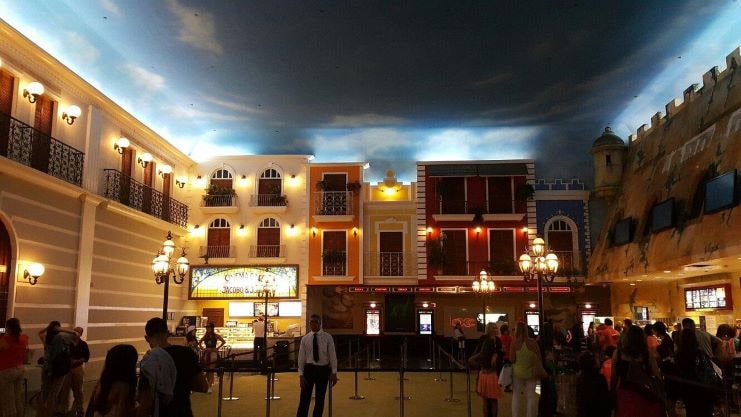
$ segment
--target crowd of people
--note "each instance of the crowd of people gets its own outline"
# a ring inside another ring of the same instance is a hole
[[[581,322],[572,329],[563,330],[546,321],[539,335],[523,322],[517,323],[513,339],[509,334],[509,325],[489,322],[474,355],[467,359],[470,365],[479,369],[477,392],[482,399],[484,417],[497,417],[498,401],[506,390],[513,391],[511,416],[516,417],[552,417],[557,415],[558,392],[570,395],[564,403],[575,403],[577,417],[676,416],[676,406],[684,407],[685,417],[712,417],[718,405],[735,406],[721,399],[730,398],[733,372],[733,359],[741,347],[738,331],[729,325],[720,325],[715,335],[699,329],[691,318],[686,318],[675,325],[671,334],[664,323],[658,322],[640,327],[627,318],[617,326],[609,319],[597,326],[590,324],[586,333],[581,330]],[[558,375],[576,371],[576,379],[559,379]],[[574,385],[571,391],[560,389],[567,383]],[[540,396],[536,395],[536,387],[540,383]]]

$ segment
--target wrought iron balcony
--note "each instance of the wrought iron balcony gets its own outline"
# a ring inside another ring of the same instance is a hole
[[[218,194],[208,194],[202,196],[201,207],[233,207],[237,206],[237,196],[233,194],[226,194],[222,195]]]
[[[251,245],[250,250],[250,257],[255,258],[280,258],[285,257],[285,245]]]
[[[199,255],[202,258],[232,258],[236,257],[235,246],[225,245],[210,245],[206,246],[200,246]]]
[[[22,122],[8,115],[0,113],[0,155],[75,185],[81,186],[84,166],[84,153],[52,137],[45,134]]]
[[[364,260],[365,264],[365,276],[382,276],[395,277],[412,276],[416,274],[413,268],[413,254],[410,252],[370,252],[365,254]]]
[[[279,207],[287,205],[287,199],[285,195],[277,194],[258,194],[256,195],[251,195],[250,206],[267,207]]]
[[[353,215],[353,192],[349,191],[323,191],[314,193],[315,215]]]
[[[501,276],[518,276],[522,275],[515,259],[508,261],[500,261],[496,260],[488,261],[469,261],[463,258],[457,259],[450,259],[446,258],[442,266],[435,265],[429,267],[434,271],[436,275],[449,276],[477,276],[482,269],[486,269],[490,275]],[[558,256],[559,266],[556,276],[584,276],[583,264],[580,254],[569,251],[553,251]]]
[[[474,214],[479,211],[483,214],[504,214],[523,213],[527,211],[527,206],[526,201],[522,200],[512,199],[492,201],[482,201],[456,200],[440,199],[438,203],[438,214]]]
[[[322,258],[322,276],[347,276],[347,252],[341,251],[324,251]]]
[[[187,227],[188,212],[188,208],[185,204],[165,195],[159,191],[137,181],[117,170],[111,169],[105,169],[105,187],[104,196],[140,211],[182,227]]]

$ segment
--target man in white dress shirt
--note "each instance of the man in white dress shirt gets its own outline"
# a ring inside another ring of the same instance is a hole
[[[322,417],[325,397],[328,384],[331,381],[333,387],[337,382],[337,360],[334,343],[331,335],[321,330],[321,318],[317,315],[311,315],[309,324],[312,331],[301,338],[298,359],[298,368],[301,389],[299,406],[296,415],[298,417],[307,417],[313,389],[316,385],[315,401],[313,417]]]
[[[266,325],[264,320],[262,316],[260,316],[257,321],[253,322],[254,341],[253,350],[254,360],[258,365],[265,357],[265,337]]]

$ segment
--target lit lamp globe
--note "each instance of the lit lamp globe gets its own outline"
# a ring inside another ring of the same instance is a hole
[[[152,270],[156,276],[162,276],[168,273],[169,266],[168,257],[163,254],[158,254],[154,259],[152,265]]]
[[[552,252],[551,252],[546,255],[545,260],[546,267],[548,272],[552,274],[554,274],[557,272],[559,264],[558,259],[556,254]]]
[[[544,240],[542,238],[538,237],[533,240],[532,247],[533,254],[537,257],[539,257],[543,256],[544,252],[545,244]]]
[[[526,253],[525,253],[520,256],[519,261],[518,260],[519,267],[522,273],[527,273],[530,271],[532,264],[532,258]]]
[[[184,277],[187,273],[189,268],[189,263],[188,259],[184,256],[181,256],[177,261],[177,272],[180,277]]]
[[[472,286],[473,291],[475,292],[479,292],[481,289],[480,285],[478,281],[473,281]]]
[[[33,277],[39,277],[43,275],[45,271],[45,267],[42,264],[38,263],[34,263],[30,265],[29,265],[27,269],[29,275]]]
[[[492,292],[496,289],[494,281],[488,281],[488,292]]]
[[[168,236],[167,240],[163,242],[163,249],[164,255],[165,255],[169,258],[172,254],[173,253],[175,248],[175,244],[173,240]]]

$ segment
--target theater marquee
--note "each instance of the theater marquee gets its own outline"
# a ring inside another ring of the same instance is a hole
[[[271,298],[294,298],[298,296],[298,265],[282,265],[278,266],[232,266],[228,267],[218,266],[192,266],[189,299],[231,299],[260,298],[265,296],[259,293],[261,287],[260,283],[266,280],[272,283],[276,293],[271,294]]]

